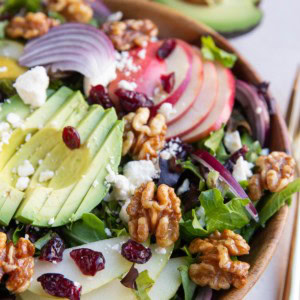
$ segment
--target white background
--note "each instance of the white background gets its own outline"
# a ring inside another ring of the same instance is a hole
[[[295,75],[296,69],[300,64],[300,0],[263,0],[261,7],[265,14],[264,19],[260,26],[253,31],[243,36],[237,38],[231,39],[231,43],[248,59],[264,79],[271,82],[271,91],[278,101],[283,113],[285,112],[292,85]],[[281,300],[283,289],[289,253],[289,248],[293,218],[291,213],[279,246],[270,264],[261,278],[244,300]]]

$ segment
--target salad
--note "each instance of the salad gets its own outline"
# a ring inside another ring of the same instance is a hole
[[[211,299],[219,290],[245,287],[251,266],[246,260],[256,233],[283,206],[290,203],[292,195],[300,190],[300,179],[295,179],[295,160],[286,153],[269,150],[268,143],[273,100],[268,96],[268,82],[255,86],[235,77],[231,69],[238,58],[218,47],[211,36],[202,36],[196,46],[179,39],[160,39],[158,27],[151,20],[124,19],[121,12],[112,12],[100,1],[69,0],[25,1],[5,0],[0,9],[0,244],[0,298],[29,300],[61,298],[73,300],[86,299],[138,299],[142,300],[193,299]]]

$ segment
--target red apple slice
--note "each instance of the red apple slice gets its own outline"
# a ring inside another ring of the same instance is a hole
[[[117,78],[111,82],[108,89],[110,97],[116,106],[119,108],[119,100],[115,93],[119,86],[120,81],[124,80],[130,82],[130,83],[134,82],[137,86],[136,91],[143,93],[152,98],[155,89],[160,83],[160,76],[166,73],[166,62],[161,60],[157,59],[156,54],[158,49],[161,45],[161,42],[155,42],[153,43],[149,43],[147,47],[143,49],[140,48],[129,51],[128,64],[131,68],[133,67],[139,69],[136,71],[129,71],[126,67],[122,70],[117,70]],[[140,51],[144,52],[142,56]]]
[[[175,73],[175,85],[171,94],[166,97],[162,97],[162,99],[155,100],[155,107],[151,110],[154,115],[163,103],[170,103],[173,105],[178,101],[186,89],[191,79],[192,73],[192,64],[194,52],[192,47],[185,42],[181,40],[176,40],[176,47],[168,58],[166,58],[166,74]]]
[[[173,108],[175,113],[171,116],[167,122],[168,126],[174,123],[186,114],[190,109],[196,100],[200,92],[202,86],[203,80],[203,66],[202,61],[199,55],[194,52],[192,64],[192,70],[191,79],[182,95],[174,105],[173,103]]]
[[[168,126],[167,135],[167,139],[175,137],[181,137],[182,135],[190,133],[193,130],[200,124],[209,113],[213,107],[217,98],[218,92],[218,80],[216,68],[214,64],[209,61],[205,61],[203,65],[204,76],[203,80],[203,84],[199,94],[196,100],[187,113],[175,122]]]
[[[219,86],[219,90],[215,105],[203,122],[198,125],[194,130],[187,134],[182,136],[183,141],[188,142],[194,142],[210,134],[210,132],[217,130],[224,124],[228,121],[232,111],[234,103],[235,91],[235,80],[233,75],[230,70],[225,68],[218,64],[215,64],[218,76]]]

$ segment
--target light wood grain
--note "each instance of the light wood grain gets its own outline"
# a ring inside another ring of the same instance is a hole
[[[219,46],[228,51],[233,52],[240,57],[234,69],[234,74],[238,77],[254,84],[259,84],[262,80],[251,65],[222,37],[206,26],[198,23],[177,12],[159,4],[145,1],[129,0],[105,0],[106,4],[114,11],[122,11],[127,18],[148,18],[154,21],[158,26],[160,30],[160,38],[176,37],[199,46],[201,35],[211,35],[215,40]],[[246,259],[251,265],[247,286],[241,289],[232,289],[220,293],[218,299],[227,300],[242,300],[258,280],[268,264],[273,255],[281,235],[288,213],[288,207],[284,206],[268,223],[266,227],[257,233],[254,240],[251,244],[251,253]],[[277,106],[276,113],[271,118],[270,145],[271,150],[285,151],[290,153],[290,145],[286,126]]]

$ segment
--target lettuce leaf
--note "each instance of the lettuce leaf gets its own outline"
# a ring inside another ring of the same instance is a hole
[[[190,280],[188,272],[189,267],[185,265],[183,265],[178,268],[178,269],[180,273],[183,287],[184,291],[184,300],[192,300],[193,298],[193,296],[197,286],[194,282]]]
[[[149,291],[154,284],[154,282],[150,277],[147,269],[146,271],[141,272],[137,278],[136,281],[136,285],[137,289],[135,292],[136,295],[138,299],[143,300],[151,300],[148,294]]]
[[[224,199],[221,193],[218,189],[211,189],[201,193],[200,197],[200,201],[205,211],[206,219],[206,225],[208,233],[214,232],[216,230],[223,231],[224,229],[228,229],[232,230],[239,229],[243,227],[250,222],[250,219],[245,207],[249,202],[249,199],[243,199],[235,198],[225,204]]]
[[[233,54],[227,52],[217,47],[212,37],[210,36],[203,36],[201,39],[202,46],[201,50],[202,54],[205,59],[213,61],[217,61],[227,68],[232,68],[237,60],[237,56]]]
[[[10,12],[11,13],[16,13],[22,9],[24,9],[27,11],[37,12],[38,11],[41,9],[41,0],[5,0],[3,5],[1,8],[0,13]]]

